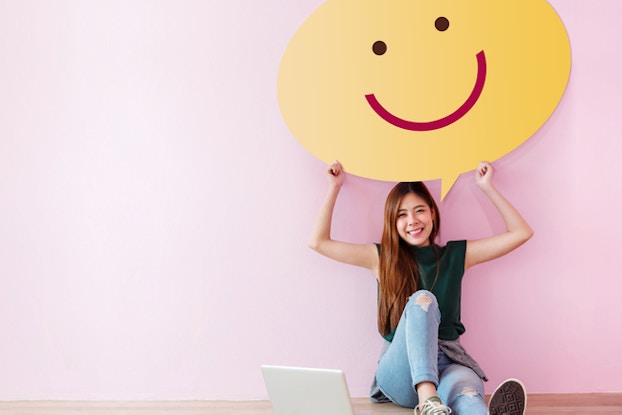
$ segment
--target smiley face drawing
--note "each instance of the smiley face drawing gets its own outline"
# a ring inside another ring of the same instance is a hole
[[[278,73],[277,94],[282,115],[291,132],[304,147],[324,162],[341,161],[349,172],[367,178],[389,181],[441,180],[443,198],[461,173],[473,169],[481,159],[494,161],[511,151],[533,135],[548,119],[561,100],[569,78],[571,61],[569,40],[561,19],[546,0],[326,0],[298,29],[284,52]]]

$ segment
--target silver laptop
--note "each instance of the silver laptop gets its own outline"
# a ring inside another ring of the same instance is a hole
[[[352,404],[344,372],[340,370],[320,369],[278,366],[262,365],[261,368],[272,406],[274,415],[354,415]]]

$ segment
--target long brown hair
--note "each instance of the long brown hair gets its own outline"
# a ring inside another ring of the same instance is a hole
[[[400,182],[389,193],[385,204],[383,232],[381,242],[379,262],[378,325],[381,334],[386,335],[395,329],[410,295],[417,291],[420,281],[420,271],[415,259],[408,249],[408,245],[399,235],[396,227],[398,210],[403,199],[407,194],[412,193],[424,200],[432,210],[433,228],[429,238],[430,244],[436,248],[435,241],[440,229],[440,218],[437,205],[424,183],[420,182]]]

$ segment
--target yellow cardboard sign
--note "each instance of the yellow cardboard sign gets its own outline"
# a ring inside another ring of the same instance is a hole
[[[285,52],[279,69],[277,91],[280,108],[286,124],[303,146],[318,158],[328,163],[338,158],[348,172],[368,178],[390,181],[409,181],[442,179],[443,198],[461,173],[475,168],[480,160],[493,161],[510,152],[534,134],[546,121],[559,103],[568,81],[571,63],[569,40],[562,21],[546,0],[328,0],[307,19],[294,35]]]

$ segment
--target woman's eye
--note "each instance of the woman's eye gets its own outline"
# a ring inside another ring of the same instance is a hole
[[[385,42],[381,41],[377,41],[372,45],[372,49],[375,54],[380,56],[386,53],[387,49],[387,46]]]
[[[442,32],[447,30],[449,27],[449,21],[447,18],[443,17],[438,17],[435,22],[435,26],[437,30]]]

